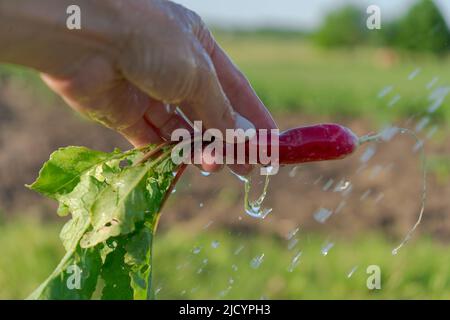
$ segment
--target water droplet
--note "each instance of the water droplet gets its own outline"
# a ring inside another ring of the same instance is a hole
[[[220,244],[219,241],[215,240],[211,242],[211,247],[215,249],[219,247]]]
[[[177,189],[176,191],[176,188],[173,188],[171,192],[172,194],[176,193]]]
[[[286,237],[287,240],[291,240],[298,232],[299,231],[299,227],[298,227],[294,229],[290,231],[289,231]]]
[[[364,163],[367,162],[375,155],[376,151],[376,147],[372,146],[371,146],[367,148],[360,158],[360,161]]]
[[[338,205],[334,212],[336,214],[337,214],[345,207],[346,203],[345,199],[344,201],[343,199]]]
[[[222,298],[227,295],[232,288],[231,286],[227,287],[226,289],[219,292],[219,297]]]
[[[315,185],[316,185],[322,180],[323,176],[321,175],[312,183]]]
[[[203,229],[205,230],[209,228],[213,223],[213,222],[211,219],[209,222],[204,225]]]
[[[234,255],[239,255],[242,251],[244,248],[244,246],[242,245],[240,246],[234,251]]]
[[[334,182],[334,181],[335,180],[330,178],[325,184],[322,189],[324,191],[326,191],[330,189]]]
[[[200,208],[203,208],[204,204],[201,202],[199,205]]]
[[[295,166],[290,170],[289,174],[288,174],[290,178],[292,178],[296,176],[297,171],[298,167],[296,166]]]
[[[386,141],[390,141],[399,131],[399,128],[394,126],[387,126],[389,127],[385,127],[380,133],[380,136],[382,140]]]
[[[392,108],[401,98],[402,97],[398,94],[396,95],[389,101],[388,106],[390,108]]]
[[[211,175],[211,173],[206,171],[200,171],[201,175],[207,177]]]
[[[347,278],[351,278],[355,272],[358,268],[358,266],[355,266],[348,272],[347,277]]]
[[[261,254],[261,255],[254,257],[251,261],[250,266],[254,269],[255,269],[259,268],[262,263],[264,259],[264,253]]]
[[[350,183],[350,185],[347,189],[342,192],[342,196],[345,197],[349,196],[353,189],[353,187]]]
[[[300,251],[296,253],[292,259],[290,265],[288,269],[289,272],[293,272],[296,267],[297,267],[300,262],[301,254],[302,256],[302,251]]]
[[[360,201],[364,201],[371,193],[371,189],[366,190],[362,195],[361,194]]]
[[[251,186],[251,179],[246,179],[244,188],[245,192],[244,196],[245,212],[252,217],[260,219],[264,219],[272,212],[272,208],[262,208],[262,204],[267,194],[268,186],[269,186],[270,176],[266,174],[263,190],[261,194],[258,199],[254,201],[249,201],[249,197]]]
[[[369,179],[373,180],[375,178],[382,172],[383,167],[380,165],[375,165],[372,169],[370,174]]]
[[[378,194],[378,195],[374,201],[376,204],[380,202],[384,197],[384,193],[380,192],[382,193]]]
[[[287,245],[288,250],[292,250],[298,243],[299,242],[298,238],[295,238],[291,239],[288,243],[288,247]]]
[[[428,132],[427,131],[426,137],[427,139],[431,139],[434,134],[438,131],[438,127],[437,126],[433,126],[433,128],[432,126]]]
[[[429,106],[427,110],[429,113],[433,113],[439,109],[443,103],[444,102],[444,98],[438,98],[440,99],[433,100],[431,104]]]
[[[327,256],[330,250],[334,247],[334,243],[332,242],[327,242],[321,249],[321,253],[323,256]]]
[[[421,72],[421,68],[417,68],[408,75],[408,80],[412,80]]]
[[[238,269],[237,265],[233,264],[231,267],[234,272],[237,272],[238,270]]]
[[[201,251],[201,247],[195,247],[192,251],[193,254],[199,254]]]
[[[377,97],[380,99],[384,97],[388,94],[393,90],[393,86],[392,85],[384,87],[378,94]]]
[[[438,82],[439,78],[440,77],[434,77],[431,81],[427,83],[426,88],[429,90]]]
[[[314,218],[317,222],[322,223],[323,223],[331,216],[333,212],[332,211],[325,208],[320,208],[319,210],[314,213]]]
[[[430,122],[430,118],[428,117],[425,117],[421,118],[419,122],[417,124],[415,128],[416,133],[417,132],[419,132],[425,127],[426,127],[429,122]]]
[[[422,140],[418,140],[420,141],[417,141],[413,147],[413,152],[416,152],[422,149],[424,144],[424,141]]]

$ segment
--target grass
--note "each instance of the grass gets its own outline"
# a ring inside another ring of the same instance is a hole
[[[319,251],[327,236],[301,234],[298,248],[289,251],[287,241],[270,236],[229,234],[226,230],[192,234],[187,230],[177,229],[175,225],[168,233],[157,235],[154,262],[154,279],[158,298],[291,298],[295,299],[316,298],[450,298],[450,257],[446,246],[425,237],[410,244],[395,257],[389,254],[394,244],[389,242],[380,234],[365,235],[358,238],[337,241],[327,256],[322,256]],[[450,85],[450,60],[425,55],[412,57],[401,56],[399,62],[390,67],[383,67],[378,60],[379,52],[372,48],[361,48],[351,51],[323,51],[292,35],[284,37],[273,36],[233,36],[220,34],[217,39],[248,77],[260,96],[272,112],[277,113],[292,111],[330,116],[336,121],[344,117],[362,117],[379,121],[391,121],[395,118],[425,113],[430,103],[428,96],[433,90],[426,87],[433,78],[439,78],[433,88]],[[23,299],[52,271],[64,253],[58,237],[61,224],[43,223],[27,218],[26,220],[0,221],[0,298]],[[34,73],[20,68],[1,66],[0,76],[7,75],[28,83],[36,95],[53,97]],[[373,264],[379,265],[382,272],[382,290],[372,292],[366,288],[366,267]],[[444,178],[450,176],[447,156],[434,159],[430,165]],[[432,116],[438,121],[445,122],[450,120],[449,101],[445,102]],[[292,273],[287,269],[297,249],[303,250],[300,262]],[[265,256],[259,268],[253,269],[250,265],[251,260],[263,252]],[[382,98],[378,98],[379,91],[391,85],[393,90]],[[408,77],[417,67],[421,70],[414,79],[408,81]],[[346,275],[355,266],[359,267],[351,278]],[[397,94],[401,97],[393,106],[389,106]],[[216,249],[210,245],[215,239],[220,244]],[[197,245],[202,249],[197,255],[192,252]],[[245,246],[239,254],[234,253],[241,245]]]
[[[273,112],[286,111],[301,111],[312,114],[331,115],[335,117],[356,116],[363,116],[370,119],[385,121],[418,113],[425,113],[430,103],[428,96],[435,87],[450,85],[450,75],[444,71],[450,67],[450,59],[424,55],[417,56],[399,55],[397,64],[385,68],[379,60],[380,52],[373,48],[360,48],[353,50],[322,50],[303,40],[291,37],[278,39],[274,38],[228,36],[220,34],[217,39],[247,76],[263,101]],[[444,103],[434,116],[437,119],[450,119],[450,110],[448,101]],[[393,87],[391,92],[382,98],[378,98],[379,91],[389,86]],[[426,86],[434,77],[439,78],[431,91]],[[391,107],[387,107],[397,94],[402,98]],[[407,78],[417,69],[421,70],[411,81]]]
[[[383,55],[379,49],[362,47],[351,50],[324,50],[316,47],[300,35],[295,33],[280,34],[263,32],[259,34],[240,34],[217,32],[217,38],[219,42],[249,79],[260,97],[272,112],[276,113],[290,111],[300,112],[316,115],[327,115],[336,118],[363,116],[376,121],[391,121],[395,119],[425,114],[431,103],[428,97],[436,87],[450,86],[450,75],[446,70],[450,69],[450,57],[439,58],[432,55],[422,54],[408,55],[404,53],[397,54],[397,62],[389,66],[383,66]],[[35,73],[15,66],[0,66],[0,75],[12,76],[30,84],[30,89],[38,92],[41,96],[53,97]],[[444,101],[443,105],[430,116],[436,120],[443,122],[450,122],[450,109],[448,101]],[[392,87],[391,91],[381,98],[377,96],[386,87]],[[435,77],[437,80],[431,89],[426,87]],[[420,70],[413,79],[409,80],[409,76],[416,70]],[[396,103],[396,96],[401,97]]]
[[[327,256],[321,255],[320,250],[325,240],[324,236],[300,233],[298,246],[291,250],[287,249],[288,240],[267,236],[230,234],[224,231],[193,233],[180,229],[173,229],[167,233],[157,235],[154,260],[154,284],[158,299],[175,298],[252,298],[293,299],[330,298],[345,299],[435,298],[450,299],[450,257],[445,246],[426,238],[410,243],[395,257],[390,252],[394,244],[387,241],[380,235],[369,235],[351,240],[338,240]],[[2,252],[0,263],[0,298],[20,299],[26,297],[53,269],[64,253],[58,238],[59,225],[46,223],[28,219],[17,219],[0,225],[0,245]],[[370,265],[378,265],[381,270],[381,290],[368,290],[366,286],[366,268]],[[292,273],[287,270],[297,250],[302,250],[300,262]],[[251,260],[264,252],[264,258],[257,269],[252,268]],[[358,267],[352,277],[348,278],[348,274],[354,266]],[[201,249],[196,255],[193,251],[197,247]],[[216,240],[216,249],[211,245]]]

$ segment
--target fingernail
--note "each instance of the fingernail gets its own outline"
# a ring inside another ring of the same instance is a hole
[[[235,122],[235,128],[238,129],[242,129],[246,132],[245,139],[242,141],[238,141],[240,142],[244,142],[248,140],[251,140],[256,134],[256,129],[253,123],[252,123],[246,118],[236,112],[235,115],[236,115]]]

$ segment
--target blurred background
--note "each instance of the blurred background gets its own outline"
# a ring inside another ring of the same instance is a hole
[[[448,95],[450,91],[450,5],[449,1],[409,0],[398,1],[270,0],[223,1],[179,0],[185,5],[202,15],[219,42],[248,77],[260,97],[273,114],[281,129],[327,121],[344,124],[360,135],[382,131],[388,141],[365,146],[347,160],[283,168],[271,181],[265,206],[274,209],[265,220],[255,220],[244,213],[243,184],[227,170],[207,177],[191,167],[180,181],[163,214],[154,249],[154,282],[156,298],[245,298],[249,299],[370,298],[450,298],[450,218],[450,148],[449,139],[450,104]],[[26,189],[23,185],[34,180],[42,164],[53,150],[66,145],[81,145],[105,151],[118,147],[125,149],[130,147],[119,135],[77,115],[44,86],[36,73],[18,67],[2,65],[0,71],[0,298],[24,299],[53,269],[64,253],[57,234],[65,221],[55,215],[56,205]],[[390,252],[405,236],[419,215],[422,184],[420,148],[423,144],[427,155],[428,193],[424,218],[412,240],[395,255]],[[366,286],[368,265],[379,265],[382,273],[382,290],[369,290]],[[369,30],[366,26],[368,4],[377,4],[381,10],[381,30]],[[416,132],[420,141],[398,132],[395,127],[406,127]],[[255,175],[252,194],[256,197],[263,181]]]

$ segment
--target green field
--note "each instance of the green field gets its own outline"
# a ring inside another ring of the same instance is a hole
[[[289,250],[287,241],[273,236],[254,235],[240,236],[229,234],[228,230],[216,231],[191,231],[175,225],[170,231],[157,234],[154,261],[154,287],[157,291],[157,298],[290,298],[294,299],[317,298],[329,299],[334,298],[450,298],[450,256],[446,245],[425,236],[417,236],[395,257],[390,252],[396,243],[390,243],[383,234],[361,235],[351,239],[337,241],[327,256],[321,255],[320,250],[328,235],[301,233],[297,248]],[[398,56],[398,61],[388,68],[379,64],[377,50],[373,48],[361,48],[350,51],[339,50],[325,51],[293,36],[283,38],[241,37],[219,34],[218,40],[248,77],[262,99],[273,113],[289,112],[325,116],[337,122],[343,117],[355,117],[378,121],[389,121],[399,117],[404,118],[425,113],[430,103],[428,97],[435,87],[450,85],[450,59],[427,56]],[[58,236],[61,225],[51,222],[43,223],[30,218],[0,219],[0,298],[24,299],[52,270],[64,254]],[[36,74],[13,67],[1,68],[0,75],[12,75],[34,85],[37,93],[48,96],[48,92],[38,80]],[[379,265],[382,272],[382,290],[369,291],[366,287],[366,268],[370,265]],[[448,99],[433,115],[437,121],[450,121],[450,110]],[[290,273],[288,267],[297,250],[303,250],[299,265]],[[439,167],[440,172],[449,176],[448,158],[444,155]],[[252,259],[264,252],[264,260],[256,270],[250,266]],[[383,97],[378,97],[380,90],[392,85],[392,90]],[[407,79],[418,67],[420,71],[412,80]],[[353,277],[347,278],[348,272],[358,265]],[[203,247],[197,255],[192,252],[196,246]],[[436,82],[430,90],[427,85],[436,77]],[[218,241],[218,248],[211,247],[212,241]],[[241,245],[245,246],[239,254],[234,253]],[[401,98],[396,103],[392,103],[397,95]]]
[[[409,244],[396,257],[390,254],[393,245],[379,236],[366,236],[345,241],[339,240],[325,257],[319,252],[326,238],[306,233],[299,235],[299,242],[295,249],[289,250],[285,239],[252,235],[242,237],[222,232],[199,232],[192,236],[176,226],[169,233],[157,235],[154,260],[154,287],[157,291],[157,298],[243,298],[302,299],[321,298],[325,299],[372,298],[378,299],[395,298],[450,298],[450,276],[448,269],[450,258],[446,247],[423,237]],[[32,220],[16,220],[0,226],[0,245],[2,252],[0,263],[0,298],[24,299],[54,268],[64,253],[58,238],[59,225],[45,224]],[[381,290],[368,290],[366,286],[366,268],[370,265],[379,265],[381,272]],[[302,250],[302,255],[297,266],[290,273],[288,269],[297,250]],[[264,259],[257,269],[252,268],[251,260],[264,252]],[[348,279],[348,273],[357,266],[355,273]],[[212,241],[217,241],[217,249],[212,246]],[[194,253],[197,247],[201,248],[200,252]]]
[[[399,116],[404,117],[424,113],[429,105],[428,95],[434,88],[450,85],[450,59],[424,55],[413,55],[398,54],[396,63],[388,67],[383,67],[378,61],[379,51],[373,48],[361,48],[353,50],[322,50],[301,39],[290,38],[284,39],[274,39],[218,36],[218,40],[248,77],[261,98],[272,111],[301,111],[311,114],[330,115],[334,117],[359,116],[376,120],[390,120]],[[435,114],[436,118],[450,119],[450,109],[447,101]],[[377,97],[383,89],[392,85],[392,90],[382,98]],[[435,78],[437,79],[431,90],[426,87]],[[389,108],[389,105],[397,95],[401,98]],[[410,75],[417,70],[418,74],[409,81]]]

